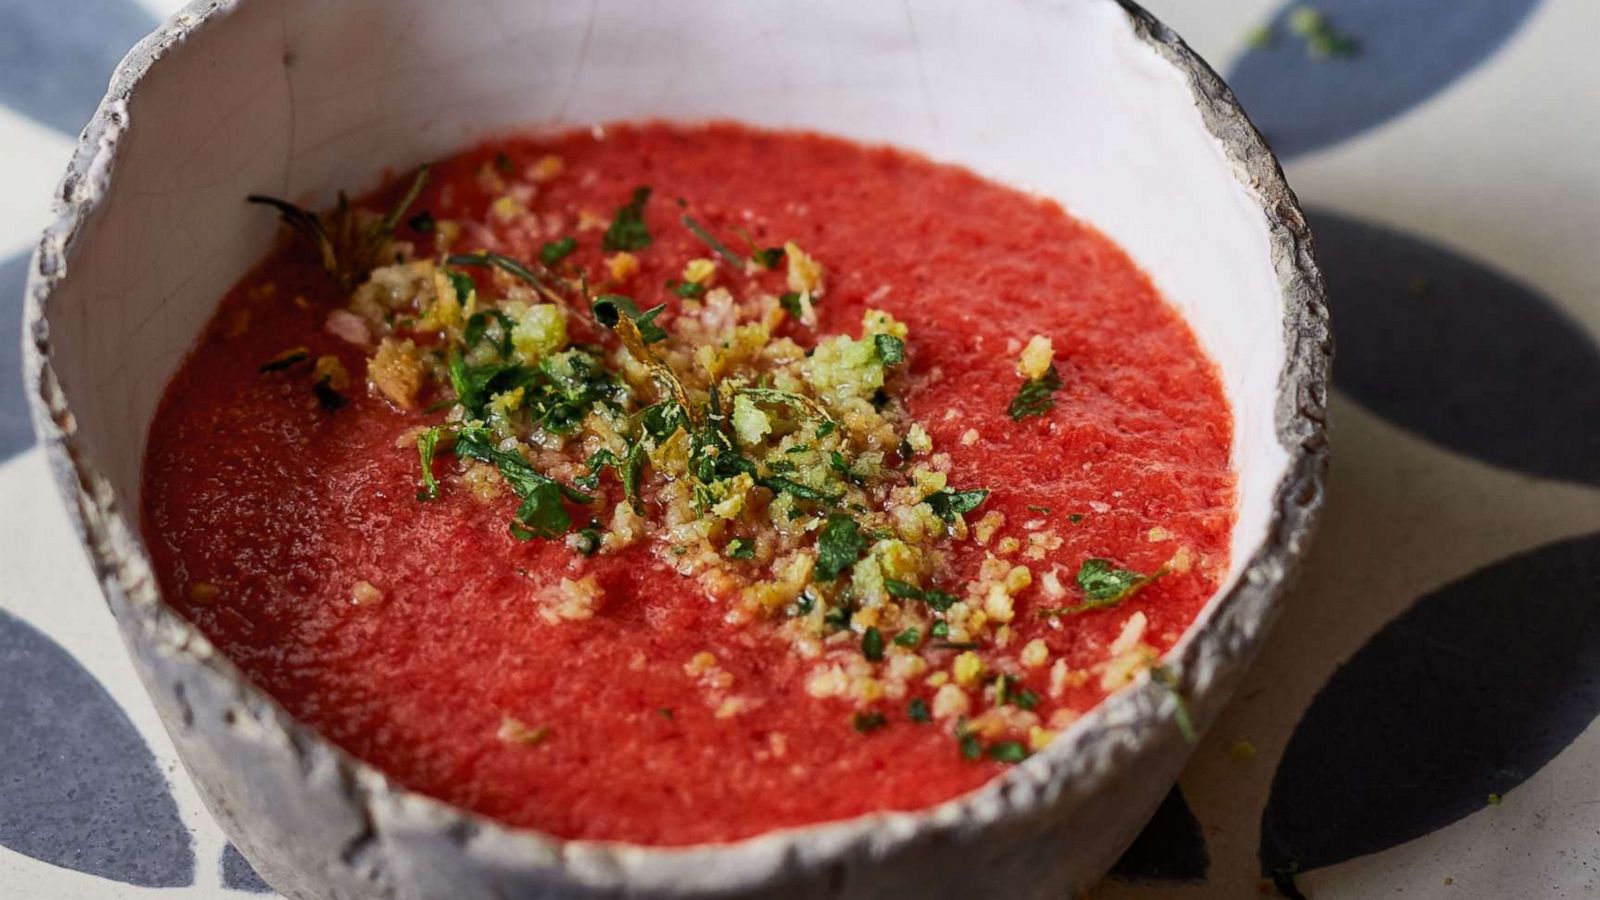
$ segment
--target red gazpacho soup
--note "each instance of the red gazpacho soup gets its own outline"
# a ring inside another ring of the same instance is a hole
[[[1224,578],[1235,505],[1230,412],[1216,371],[1185,324],[1124,251],[1056,204],[899,150],[734,125],[643,124],[493,141],[392,180],[378,192],[319,214],[264,196],[294,231],[229,293],[168,388],[149,431],[142,523],[164,593],[257,684],[301,720],[405,786],[497,819],[567,838],[675,845],[725,841],[877,811],[923,809],[975,789],[1043,748],[1083,713],[1154,665],[1185,631]]]

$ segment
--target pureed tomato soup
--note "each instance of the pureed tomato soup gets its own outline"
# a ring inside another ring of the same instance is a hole
[[[649,124],[488,144],[396,181],[343,216],[279,208],[314,240],[285,243],[232,290],[168,390],[150,430],[143,527],[165,592],[254,680],[302,720],[407,786],[504,821],[562,836],[672,845],[720,841],[878,810],[924,808],[973,789],[1047,744],[1056,732],[1156,661],[1193,620],[1224,574],[1234,507],[1229,411],[1214,366],[1139,269],[1105,237],[1046,202],[905,153],[806,134]]]

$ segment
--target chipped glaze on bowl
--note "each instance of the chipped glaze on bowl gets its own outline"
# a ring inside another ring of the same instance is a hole
[[[373,187],[384,168],[403,169],[492,133],[641,118],[734,119],[761,126],[807,128],[904,147],[1055,198],[1123,246],[1190,323],[1219,368],[1233,408],[1240,505],[1229,578],[1165,661],[1201,728],[1214,718],[1260,646],[1321,509],[1327,450],[1323,422],[1331,346],[1323,290],[1306,224],[1276,162],[1219,78],[1168,29],[1125,0],[990,0],[984,4],[860,3],[853,0],[686,0],[682,3],[429,0],[208,0],[191,5],[130,52],[82,140],[61,187],[59,221],[43,236],[29,281],[23,356],[35,419],[57,480],[131,653],[190,775],[225,830],[269,883],[290,898],[716,897],[1061,897],[1086,888],[1106,870],[1164,795],[1190,751],[1175,722],[1179,701],[1146,674],[1086,715],[1046,749],[978,790],[924,811],[888,813],[770,833],[730,844],[669,848],[558,839],[491,821],[405,789],[301,725],[252,685],[186,620],[162,603],[137,528],[144,435],[162,390],[224,292],[270,245],[276,224],[241,201],[251,191],[326,201],[337,187]]]

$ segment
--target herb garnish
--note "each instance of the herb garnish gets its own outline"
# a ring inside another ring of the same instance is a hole
[[[709,232],[698,222],[690,216],[686,214],[681,217],[681,221],[692,234],[738,270],[743,270],[745,265],[745,259],[734,252]]]
[[[908,717],[912,722],[921,723],[925,723],[931,721],[932,717],[926,701],[921,698],[913,698],[908,705]]]
[[[609,328],[616,328],[620,316],[624,315],[634,323],[645,345],[667,340],[668,333],[653,320],[665,309],[665,305],[659,305],[647,311],[641,312],[631,298],[614,294],[605,294],[595,298],[592,305],[592,311],[597,321]]]
[[[641,186],[634,189],[630,201],[618,209],[602,240],[602,248],[608,252],[641,250],[651,245],[652,238],[644,218],[644,208],[652,193],[651,187]]]
[[[557,265],[574,251],[577,245],[576,239],[570,236],[566,236],[555,240],[543,243],[538,252],[540,263],[547,267],[553,267]]]
[[[895,635],[892,642],[899,646],[914,649],[920,644],[920,633],[918,629],[914,627],[909,627],[902,630]]]
[[[494,464],[503,478],[522,502],[514,514],[515,520],[511,526],[512,535],[522,541],[535,537],[556,538],[567,532],[573,522],[563,503],[563,498],[579,503],[591,502],[593,496],[560,484],[538,472],[519,452],[498,449],[491,434],[486,428],[470,426],[457,431],[455,450],[457,456]]]
[[[1007,741],[991,745],[988,750],[989,756],[994,760],[1005,763],[1019,763],[1026,759],[1030,754],[1020,742],[1012,741]]]
[[[861,557],[867,545],[855,520],[843,513],[831,513],[819,535],[817,546],[817,558],[814,569],[815,577],[823,581],[832,581]]]
[[[1008,414],[1012,420],[1017,421],[1030,417],[1042,416],[1055,406],[1054,392],[1063,387],[1057,368],[1052,364],[1042,375],[1024,382],[1008,406]]]
[[[1164,567],[1148,575],[1117,567],[1109,560],[1091,557],[1082,563],[1075,579],[1086,599],[1082,603],[1072,606],[1047,608],[1040,611],[1043,616],[1055,616],[1072,615],[1090,610],[1114,607],[1156,579],[1167,573]]]
[[[885,645],[881,631],[875,627],[868,627],[863,634],[860,646],[863,656],[869,661],[877,662],[883,660]]]
[[[776,269],[782,262],[787,254],[782,246],[772,246],[753,251],[751,259],[758,265],[769,270]]]
[[[439,487],[432,470],[437,445],[443,430],[441,426],[432,426],[418,435],[417,442],[421,468],[421,489],[417,495],[418,500],[426,501],[436,499],[439,494]]]
[[[893,578],[884,578],[885,590],[893,597],[900,599],[911,599],[923,602],[936,611],[942,612],[950,608],[957,600],[956,596],[943,591],[929,589],[925,590],[912,584]],[[944,623],[936,623],[932,636],[937,637],[945,636],[946,632],[940,633],[937,626]]]
[[[880,360],[886,367],[901,364],[905,359],[905,345],[902,339],[893,335],[880,333],[873,336],[875,351]]]
[[[742,538],[734,538],[726,545],[724,553],[730,559],[746,560],[753,559],[755,551],[754,543]]]
[[[353,289],[378,264],[380,253],[393,234],[401,219],[420,194],[428,179],[430,166],[422,165],[405,194],[391,211],[363,228],[358,228],[346,194],[339,192],[336,208],[327,220],[292,203],[266,195],[252,194],[247,197],[248,202],[270,206],[277,210],[282,221],[311,242],[317,251],[323,268],[346,291]]]
[[[424,209],[416,215],[410,218],[407,223],[412,230],[418,233],[430,233],[434,231],[436,227],[436,223],[434,218],[429,210]]]
[[[929,505],[937,516],[947,522],[952,522],[981,505],[989,495],[988,489],[977,489],[966,491],[953,491],[949,489],[942,489],[924,498],[924,502]]]

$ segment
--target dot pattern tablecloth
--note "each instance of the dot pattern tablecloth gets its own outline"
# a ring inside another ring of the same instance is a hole
[[[1276,893],[1324,898],[1563,898],[1600,894],[1600,60],[1597,0],[1319,0],[1320,32],[1281,0],[1151,0],[1149,5],[1225,75],[1280,156],[1308,212],[1329,286],[1338,357],[1329,418],[1335,456],[1322,532],[1265,653],[1141,836],[1094,898],[1234,898]],[[203,810],[127,660],[29,429],[18,371],[20,297],[29,249],[49,217],[52,189],[119,56],[178,5],[167,0],[0,0],[0,595],[0,898],[205,897],[270,893]]]

